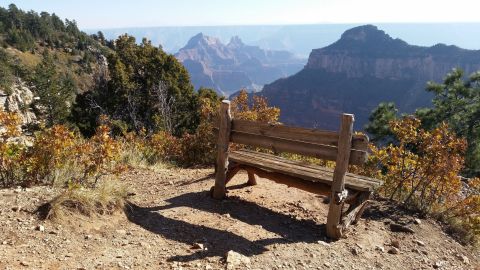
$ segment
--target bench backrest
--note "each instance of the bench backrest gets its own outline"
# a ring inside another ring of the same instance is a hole
[[[339,132],[320,130],[287,126],[278,124],[271,124],[242,120],[233,119],[231,122],[230,141],[236,143],[269,149],[275,152],[287,152],[334,161],[337,160],[339,137]],[[348,163],[356,165],[366,162],[368,154],[368,137],[363,134],[353,134],[352,139],[350,157]]]

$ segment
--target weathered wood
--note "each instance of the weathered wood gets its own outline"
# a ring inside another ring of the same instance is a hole
[[[257,185],[257,181],[254,173],[249,171],[247,171],[248,176],[248,180],[247,184],[251,186],[256,185]]]
[[[221,199],[225,197],[226,193],[226,174],[228,166],[228,153],[230,137],[231,125],[230,102],[231,101],[225,100],[220,104],[219,115],[219,130],[217,144],[217,165],[216,169],[215,186],[213,192],[213,197],[217,199]]]
[[[232,132],[240,132],[258,135],[288,139],[296,141],[301,141],[310,143],[327,145],[338,146],[338,132],[314,129],[295,127],[287,126],[280,124],[276,124],[262,123],[245,120],[233,119],[232,124]],[[369,140],[367,135],[363,134],[354,134],[352,138],[352,149],[364,151],[368,151],[368,144]]]
[[[293,161],[269,154],[246,150],[240,150],[229,153],[229,158],[232,162],[257,167],[266,170],[284,174],[301,179],[313,182],[320,182],[330,186],[332,185],[333,177],[333,171],[329,170],[321,166],[309,165],[303,162]],[[373,179],[362,179],[358,178],[353,174],[348,174],[345,179],[345,184],[347,188],[360,191],[371,191],[381,183],[377,180]]]
[[[231,131],[231,142],[270,149],[275,152],[285,152],[298,154],[327,160],[336,161],[338,149],[334,146],[319,144],[317,144],[289,139],[259,135],[235,131]],[[366,162],[368,155],[367,151],[351,150],[351,154],[349,156],[349,163],[356,165],[362,164]]]
[[[330,186],[333,179],[333,169],[317,165],[304,161],[292,160],[278,156],[266,153],[245,149],[230,152],[229,158],[239,162],[240,163],[251,163],[257,160],[259,160],[264,163],[270,163],[282,165],[284,169],[282,170],[286,171],[290,168],[300,171],[305,172],[305,180],[314,181],[326,181]],[[360,186],[368,186],[371,191],[382,184],[381,180],[346,172],[345,183],[348,188],[355,189],[356,182]],[[320,178],[324,176],[328,179]],[[363,188],[359,188],[359,190],[363,190]],[[274,169],[273,167],[269,169]]]
[[[226,184],[238,173],[240,169],[240,165],[235,163],[231,162],[229,158],[229,163],[226,175],[225,185]]]
[[[302,181],[301,179],[291,176],[280,173],[264,170],[256,167],[245,165],[241,165],[241,169],[243,169],[248,172],[256,174],[260,177],[268,179],[273,181],[277,183],[286,185],[289,187],[293,187],[309,192],[322,195],[328,196],[331,191],[330,186],[319,182]]]
[[[370,194],[369,192],[365,192],[360,194],[356,200],[349,206],[349,208],[343,217],[341,223],[342,229],[343,231],[347,229],[351,224],[355,224],[361,216],[362,215],[364,210],[368,203],[368,201]]]
[[[342,117],[341,126],[339,136],[338,152],[333,177],[333,181],[331,189],[332,193],[329,208],[326,227],[327,231],[327,236],[334,239],[338,239],[342,237],[343,229],[340,224],[341,220],[344,201],[345,183],[345,176],[348,169],[353,131],[354,116],[350,114],[343,114]]]

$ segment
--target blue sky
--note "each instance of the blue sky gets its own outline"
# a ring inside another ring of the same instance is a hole
[[[5,7],[12,3],[25,10],[29,10],[53,12],[63,18],[75,19],[81,29],[98,28],[135,27],[150,26],[184,26],[227,25],[278,24],[346,23],[414,22],[480,22],[478,11],[480,7],[480,1],[476,0],[369,0],[156,0],[138,0],[134,1],[120,0],[80,0],[76,1],[58,0],[0,0],[0,5]]]

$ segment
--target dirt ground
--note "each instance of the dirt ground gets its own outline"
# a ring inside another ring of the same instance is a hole
[[[0,269],[227,269],[329,269],[480,269],[480,252],[461,245],[445,234],[433,220],[422,219],[420,224],[413,224],[414,218],[385,202],[375,202],[368,208],[359,224],[350,228],[347,238],[331,243],[325,236],[324,225],[326,221],[327,206],[323,197],[280,185],[260,178],[257,186],[245,186],[247,174],[238,174],[229,185],[228,199],[219,202],[209,197],[209,189],[213,184],[212,169],[166,169],[161,171],[136,170],[121,177],[134,195],[129,198],[129,203],[124,212],[97,218],[74,216],[68,221],[56,222],[39,220],[33,213],[37,207],[55,196],[58,191],[45,187],[0,190]],[[391,232],[390,222],[411,223],[415,233]],[[233,250],[238,257],[226,255]]]

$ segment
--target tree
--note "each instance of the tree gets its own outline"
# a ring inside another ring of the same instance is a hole
[[[464,72],[459,69],[455,69],[447,75],[442,83],[428,82],[427,91],[432,92],[434,95],[432,108],[417,110],[416,114],[422,121],[425,128],[430,129],[437,127],[443,122],[447,123],[452,130],[459,136],[466,138],[468,145],[466,153],[466,168],[465,173],[470,176],[476,175],[480,175],[480,71],[472,74],[468,79],[464,79]]]
[[[46,50],[41,61],[35,68],[32,82],[35,88],[35,91],[39,98],[38,102],[41,107],[42,112],[44,113],[47,126],[51,126],[58,124],[65,123],[70,113],[70,108],[76,93],[74,84],[72,78],[65,74],[61,74],[57,73],[56,68],[51,55]]]
[[[122,35],[114,43],[115,53],[110,54],[108,58],[110,79],[103,85],[95,89],[92,94],[92,102],[97,107],[97,111],[101,111],[112,119],[119,120],[127,124],[129,129],[139,132],[143,130],[152,133],[161,130],[170,130],[175,135],[179,136],[186,132],[193,132],[199,124],[198,105],[198,100],[190,81],[188,73],[184,67],[173,56],[167,54],[159,48],[155,47],[145,39],[140,44],[136,44],[135,38],[127,35]]]
[[[369,118],[369,123],[365,126],[365,130],[372,136],[371,141],[377,143],[384,144],[388,144],[394,141],[394,135],[390,127],[390,122],[397,119],[398,110],[393,102],[387,103],[380,103],[377,108],[375,108]]]
[[[467,176],[480,176],[480,170],[480,71],[472,74],[469,78],[465,79],[463,71],[459,69],[454,69],[447,75],[442,83],[429,82],[426,90],[434,94],[431,108],[421,108],[416,110],[415,116],[422,121],[422,129],[431,130],[437,128],[444,123],[458,136],[465,138],[467,141],[467,149],[465,155],[465,169],[462,173]],[[391,121],[396,119],[397,111],[393,103],[381,103],[373,112],[369,119],[370,121],[365,130],[372,135],[374,142],[386,143],[395,142],[398,138],[392,132],[388,125]]]

